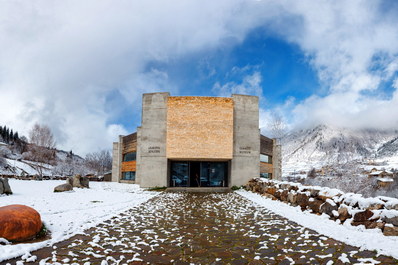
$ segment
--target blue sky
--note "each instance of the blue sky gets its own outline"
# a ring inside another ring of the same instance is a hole
[[[273,115],[280,115],[290,130],[325,124],[344,127],[398,129],[398,52],[398,4],[394,1],[332,1],[292,0],[276,1],[266,0],[170,1],[166,4],[160,0],[138,1],[121,1],[99,0],[56,2],[46,1],[17,1],[1,1],[0,8],[0,125],[7,125],[26,135],[35,122],[46,124],[53,130],[59,147],[82,154],[108,148],[118,135],[133,132],[140,123],[142,93],[169,91],[171,95],[230,96],[233,92],[260,96],[260,126],[266,134]]]

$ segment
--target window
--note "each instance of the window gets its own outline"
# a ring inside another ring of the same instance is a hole
[[[124,154],[123,160],[124,162],[131,161],[135,161],[136,159],[136,152],[132,152]]]
[[[130,180],[135,181],[135,173],[137,172],[133,171],[130,171],[126,172],[122,172],[122,180]]]
[[[272,177],[272,173],[260,173],[260,177],[263,178],[271,179]]]
[[[261,154],[260,155],[260,161],[263,162],[267,163],[272,164],[272,156]]]

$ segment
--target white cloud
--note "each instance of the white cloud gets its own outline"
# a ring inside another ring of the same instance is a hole
[[[233,94],[240,94],[255,95],[262,98],[262,88],[261,83],[262,79],[261,72],[256,71],[251,74],[245,75],[240,83],[236,83],[235,81],[228,82],[222,85],[218,82],[215,83],[212,89],[214,93],[220,96],[230,97]],[[232,71],[236,71],[235,67]]]
[[[125,98],[125,103],[138,110],[142,93],[163,90],[178,92],[178,88],[169,80],[167,73],[157,69],[145,69],[148,63],[154,61],[166,62],[190,53],[211,48],[228,41],[237,42],[241,41],[249,29],[258,24],[259,18],[250,16],[253,6],[259,4],[252,2],[223,0],[219,1],[174,1],[166,3],[159,1],[91,1],[58,2],[46,1],[3,1],[0,5],[0,92],[1,97],[0,112],[0,124],[5,124],[26,135],[33,122],[45,123],[50,126],[54,132],[60,148],[71,149],[82,154],[98,149],[111,147],[111,142],[117,139],[117,134],[126,132],[122,125],[110,123],[110,119],[117,115],[118,108],[111,108],[106,96],[118,90]]]
[[[379,1],[259,1],[233,0],[205,1],[170,1],[166,4],[161,1],[118,1],[98,0],[58,2],[39,0],[35,1],[2,1],[0,5],[0,114],[0,124],[6,124],[25,135],[34,122],[47,123],[54,131],[60,147],[83,154],[92,150],[111,147],[111,142],[117,139],[117,134],[126,132],[122,125],[111,121],[119,110],[107,101],[107,95],[117,92],[126,99],[121,104],[138,107],[142,93],[165,89],[178,95],[179,89],[164,71],[155,68],[147,69],[148,63],[156,61],[167,62],[194,52],[215,48],[226,43],[238,43],[244,39],[249,31],[260,26],[301,48],[318,74],[323,86],[328,87],[328,93],[325,97],[313,96],[292,107],[297,123],[322,122],[339,122],[347,124],[367,124],[397,126],[397,117],[387,114],[397,113],[397,90],[390,99],[365,96],[367,91],[377,92],[381,82],[389,81],[397,74],[398,34],[398,18],[394,12],[380,12]],[[261,75],[254,69],[238,82],[229,81],[216,84],[213,89],[221,95],[236,93],[247,93],[261,96]],[[373,69],[377,56],[383,59],[377,61],[377,72]]]

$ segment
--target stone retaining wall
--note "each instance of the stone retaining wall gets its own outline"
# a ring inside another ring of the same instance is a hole
[[[294,206],[300,206],[303,211],[307,210],[319,215],[323,214],[328,215],[330,219],[340,223],[348,223],[355,226],[362,225],[368,229],[373,229],[377,228],[382,230],[384,235],[389,236],[398,236],[398,199],[380,196],[375,198],[364,198],[361,194],[345,193],[339,190],[316,186],[305,186],[298,183],[278,181],[258,178],[254,178],[247,183],[246,189],[260,194],[274,200],[279,200]]]

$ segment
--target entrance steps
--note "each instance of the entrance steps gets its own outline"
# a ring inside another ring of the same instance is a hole
[[[228,187],[170,187],[166,189],[166,191],[175,192],[229,192],[232,190]]]

